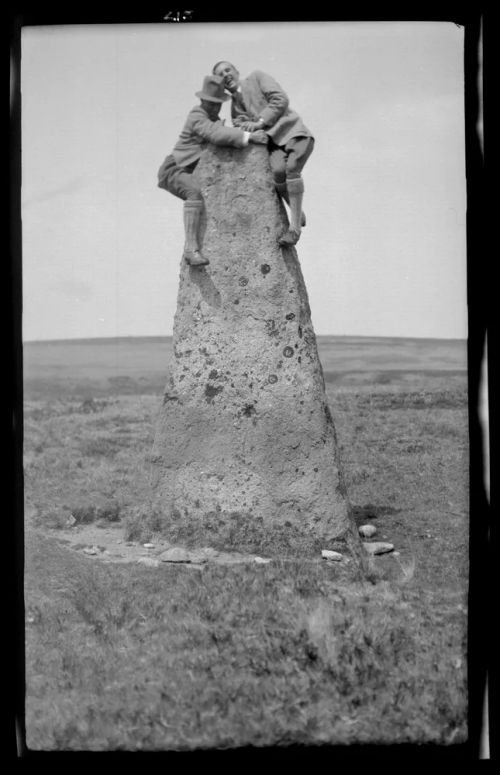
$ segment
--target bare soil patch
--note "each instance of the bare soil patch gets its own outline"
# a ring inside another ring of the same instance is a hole
[[[238,552],[226,552],[207,547],[210,551],[205,552],[205,558],[200,553],[199,549],[191,552],[191,558],[189,550],[159,538],[155,539],[154,543],[150,542],[127,541],[125,532],[121,526],[114,527],[94,525],[83,525],[44,533],[68,548],[81,553],[93,559],[108,563],[143,563],[146,558],[162,563],[160,556],[168,550],[174,549],[185,549],[186,555],[186,560],[172,560],[172,562],[184,563],[190,567],[198,567],[206,562],[227,565],[242,563],[258,563],[264,560],[272,561],[254,554],[246,554]],[[94,549],[95,553],[89,554],[89,550]]]

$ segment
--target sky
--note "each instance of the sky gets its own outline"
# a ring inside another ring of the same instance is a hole
[[[162,24],[23,27],[21,42],[23,337],[24,341],[125,336],[168,336],[172,334],[183,245],[182,201],[157,187],[157,170],[174,145],[190,109],[200,102],[194,95],[217,60],[228,59],[244,76],[258,68],[274,76],[315,138],[315,148],[304,169],[306,226],[297,247],[311,307],[313,327],[318,335],[467,338],[465,129],[464,122],[463,29],[450,22],[331,22]],[[224,104],[220,116],[230,123],[229,104]]]

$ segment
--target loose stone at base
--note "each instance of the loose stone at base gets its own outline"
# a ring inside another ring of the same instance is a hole
[[[323,559],[333,560],[335,561],[339,561],[343,559],[343,555],[340,553],[335,551],[329,550],[322,550],[321,554]]]
[[[167,550],[159,555],[159,559],[163,562],[191,562],[190,557],[188,552],[184,549],[178,547],[174,547]]]
[[[360,526],[358,530],[360,535],[365,538],[369,538],[373,537],[376,533],[377,529],[374,525],[370,524],[366,524]]]
[[[377,555],[394,551],[394,545],[389,543],[381,542],[363,542],[363,546],[368,554],[373,555]]]
[[[206,550],[202,549],[198,550],[188,550],[181,547],[172,547],[159,555],[159,559],[163,562],[184,563],[204,563],[208,561]]]

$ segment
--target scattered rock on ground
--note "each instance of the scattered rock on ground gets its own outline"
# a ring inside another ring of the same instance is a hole
[[[344,556],[340,553],[335,551],[329,550],[322,550],[321,554],[323,559],[338,561],[342,560]]]
[[[70,515],[66,522],[66,526],[71,527],[75,525],[77,520],[75,519],[73,515]]]
[[[366,524],[360,526],[358,530],[360,535],[365,538],[369,538],[373,537],[376,533],[377,529],[374,525],[370,524]]]
[[[153,548],[154,548],[154,544],[152,543],[145,543],[144,542],[143,547],[148,549]]]
[[[389,543],[381,542],[363,542],[363,546],[368,554],[373,555],[377,555],[393,551],[394,545]]]
[[[203,552],[202,550],[189,551],[181,547],[171,547],[158,556],[162,562],[185,563],[190,563],[194,562],[196,563],[205,562],[209,559]]]
[[[89,555],[95,555],[99,554],[100,550],[95,546],[91,546],[93,547],[84,547],[83,552]]]
[[[255,556],[254,558],[254,562],[257,564],[267,564],[271,562],[271,559],[267,558],[263,558],[259,556]]]

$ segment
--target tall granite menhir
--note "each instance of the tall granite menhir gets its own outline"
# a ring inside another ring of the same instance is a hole
[[[280,248],[278,238],[287,226],[287,215],[275,192],[265,146],[251,146],[244,149],[206,148],[197,169],[206,206],[206,220],[202,250],[211,263],[205,267],[191,267],[182,261],[174,333],[174,359],[158,421],[152,457],[155,500],[163,518],[166,535],[189,544],[236,547],[242,550],[271,552],[277,547],[289,554],[316,551],[320,548],[356,549],[358,543],[343,481],[333,420],[329,411],[306,290],[295,248]]]

